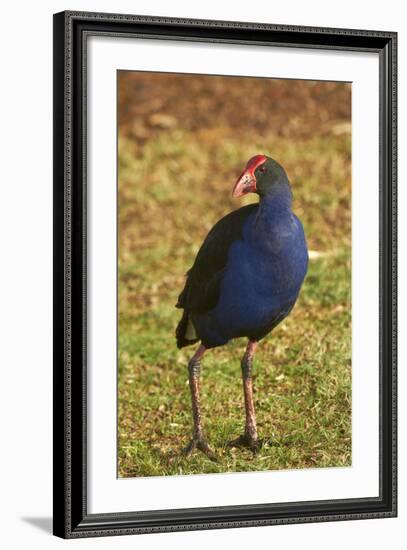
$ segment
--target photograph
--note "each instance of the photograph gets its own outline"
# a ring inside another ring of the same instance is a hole
[[[117,78],[117,444],[117,476],[121,478],[352,467],[352,220],[351,216],[352,194],[352,86],[351,82],[117,70]]]

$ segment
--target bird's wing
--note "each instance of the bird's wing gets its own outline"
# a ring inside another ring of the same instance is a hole
[[[241,239],[244,224],[250,215],[258,208],[258,204],[250,204],[230,213],[221,219],[212,227],[198,252],[193,265],[187,273],[187,278],[185,286],[179,297],[176,307],[182,308],[191,312],[203,312],[208,311],[216,306],[218,300],[220,284],[227,264],[229,249],[234,241]]]

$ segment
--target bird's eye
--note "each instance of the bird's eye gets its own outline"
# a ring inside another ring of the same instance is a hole
[[[266,168],[264,166],[260,166],[259,169],[260,172],[264,173],[266,170]]]

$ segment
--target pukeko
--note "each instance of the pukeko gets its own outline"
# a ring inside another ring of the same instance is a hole
[[[184,453],[189,457],[195,449],[199,449],[210,458],[216,458],[203,435],[200,409],[199,380],[201,359],[207,349],[223,345],[232,339],[239,337],[248,337],[247,347],[241,362],[246,419],[244,434],[229,444],[233,446],[246,446],[255,452],[260,446],[257,430],[252,385],[252,363],[257,342],[271,332],[291,311],[296,301],[307,270],[308,256],[306,241],[302,225],[291,209],[292,193],[285,170],[278,162],[264,155],[257,155],[249,160],[233,189],[232,196],[239,197],[249,193],[258,193],[259,203],[248,205],[233,211],[218,221],[209,232],[200,249],[191,268],[187,273],[185,286],[175,306],[184,310],[176,331],[177,347],[181,348],[201,341],[200,346],[189,362],[188,366],[193,418],[193,436]]]

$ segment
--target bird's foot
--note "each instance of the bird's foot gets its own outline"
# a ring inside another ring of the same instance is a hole
[[[187,446],[183,451],[184,456],[188,458],[192,455],[195,450],[199,450],[205,454],[209,459],[216,462],[217,458],[215,454],[209,446],[205,438],[201,435],[194,435],[193,437]]]
[[[253,453],[257,453],[260,449],[262,445],[261,439],[260,441],[257,436],[258,435],[254,436],[248,433],[244,433],[244,434],[233,440],[228,443],[228,447],[232,448],[239,447],[245,447],[251,450]]]

